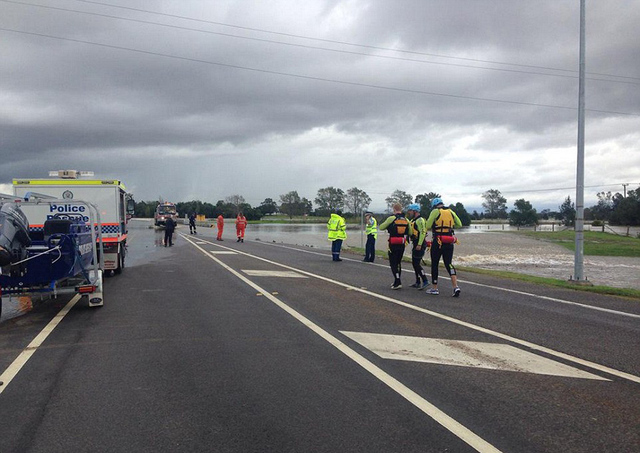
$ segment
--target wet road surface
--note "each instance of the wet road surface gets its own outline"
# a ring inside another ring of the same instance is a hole
[[[405,265],[402,291],[390,291],[391,273],[384,263],[367,264],[345,253],[343,262],[333,263],[327,251],[255,241],[238,244],[229,232],[224,242],[215,242],[212,230],[191,237],[182,226],[174,247],[162,247],[157,238],[161,233],[134,222],[130,231],[130,251],[124,273],[105,281],[105,307],[90,309],[84,300],[78,301],[38,347],[29,348],[30,357],[8,382],[7,377],[27,347],[69,301],[61,299],[36,304],[30,313],[0,323],[0,418],[0,452],[202,451],[257,452],[343,451],[454,452],[485,451],[524,452],[640,451],[640,302],[543,287],[484,276],[461,275],[462,297],[450,298],[446,280],[441,281],[441,296],[430,296],[407,287],[414,279]]]

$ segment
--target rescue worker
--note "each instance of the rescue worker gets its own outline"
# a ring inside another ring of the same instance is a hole
[[[367,239],[365,247],[365,256],[363,260],[365,262],[374,262],[375,256],[375,244],[377,237],[377,233],[378,229],[377,224],[377,220],[373,216],[372,212],[367,211],[365,214],[365,232],[367,236]]]
[[[427,243],[426,239],[428,230],[426,226],[426,220],[420,215],[420,204],[413,203],[409,205],[407,209],[407,216],[410,222],[412,229],[412,233],[410,238],[412,243],[412,263],[416,278],[416,282],[411,287],[422,289],[428,287],[428,281],[426,273],[421,264],[427,248]]]
[[[425,292],[434,296],[439,294],[438,286],[438,269],[440,258],[442,257],[445,267],[451,278],[451,282],[453,287],[453,297],[459,297],[461,291],[457,284],[457,276],[455,268],[452,264],[454,245],[457,241],[455,235],[454,228],[463,226],[460,219],[453,210],[446,208],[441,198],[434,198],[431,203],[432,210],[427,220],[426,225],[427,229],[432,229],[432,243],[430,251],[431,261],[431,267],[432,287]]]
[[[237,217],[236,220],[237,242],[244,242],[245,228],[246,230],[247,222],[246,217],[244,216],[242,212],[240,212]]]
[[[402,212],[402,207],[398,202],[392,206],[393,211],[393,215],[390,216],[379,226],[380,230],[386,230],[389,234],[389,240],[388,251],[390,266],[394,277],[394,281],[390,289],[397,290],[402,288],[401,279],[401,265],[407,239],[411,234],[411,227],[408,221]]]
[[[223,241],[222,236],[223,231],[224,227],[224,219],[221,213],[217,218],[217,225],[218,231],[216,240],[221,241]]]
[[[165,222],[165,226],[164,245],[165,247],[174,245],[172,243],[172,237],[176,227],[176,222],[171,217],[167,217]]]
[[[342,210],[337,210],[336,212],[331,214],[330,218],[327,224],[328,232],[328,240],[332,242],[332,255],[333,261],[341,261],[340,256],[341,247],[343,242],[347,237],[346,232],[346,224],[345,220],[342,216]]]
[[[196,215],[195,213],[191,213],[191,214],[189,217],[189,222],[190,234],[197,234],[196,231]]]

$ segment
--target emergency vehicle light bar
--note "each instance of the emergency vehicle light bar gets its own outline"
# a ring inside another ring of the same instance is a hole
[[[81,176],[94,176],[94,172],[90,171],[66,170],[60,170],[56,171],[50,171],[49,174],[50,177],[59,177],[65,179],[77,179]]]

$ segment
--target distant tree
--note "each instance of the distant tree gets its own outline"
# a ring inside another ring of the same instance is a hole
[[[347,190],[346,194],[344,198],[345,205],[348,211],[354,215],[359,215],[362,211],[367,209],[370,204],[372,200],[364,190],[361,190],[356,187]]]
[[[290,217],[290,220],[295,215],[299,215],[308,214],[312,209],[312,203],[305,198],[301,198],[297,192],[298,191],[292,191],[287,193],[280,196],[280,200],[281,204],[279,210]]]
[[[299,209],[300,215],[304,215],[309,214],[313,211],[313,205],[311,201],[304,197],[303,197],[300,202],[298,209]]]
[[[460,219],[463,226],[469,226],[471,223],[471,218],[469,214],[462,203],[459,202],[454,205],[450,205],[449,207],[457,214]]]
[[[225,197],[225,203],[231,205],[235,206],[235,215],[237,215],[240,210],[240,206],[245,203],[245,198],[241,195],[236,194]]]
[[[502,195],[500,191],[495,189],[490,189],[483,194],[482,197],[485,201],[481,204],[485,210],[485,217],[492,219],[503,218],[507,218],[507,205],[506,207],[507,200]]]
[[[631,190],[627,192],[627,198],[618,193],[613,197],[614,207],[610,219],[611,223],[618,225],[640,225],[640,187],[636,190]]]
[[[413,202],[413,198],[411,195],[404,191],[399,190],[395,190],[389,197],[385,198],[385,201],[387,205],[388,210],[391,210],[392,204],[398,203],[404,208]]]
[[[509,224],[515,226],[533,225],[538,223],[537,220],[537,211],[532,207],[531,203],[523,199],[517,199],[514,204],[515,209],[511,210],[509,214]]]
[[[342,189],[331,187],[318,189],[317,196],[314,201],[318,207],[317,211],[319,215],[326,215],[339,209],[342,210],[344,206],[345,193]]]
[[[475,210],[474,210],[470,217],[471,217],[472,220],[480,220],[483,218],[483,214],[481,213],[479,213]]]
[[[155,213],[156,208],[159,203],[158,201],[141,201],[135,203],[134,216],[140,218],[153,218]]]
[[[277,213],[278,209],[277,203],[272,199],[270,198],[266,198],[260,205],[258,209],[262,212],[263,215],[267,215]]]
[[[424,217],[428,216],[431,210],[431,201],[435,198],[440,198],[441,196],[440,194],[432,192],[422,194],[415,196],[415,203],[419,204],[421,208],[420,211],[422,216]]]
[[[613,196],[611,192],[600,192],[597,194],[598,200],[597,204],[591,207],[590,210],[591,215],[594,219],[606,221],[610,219],[614,206]]]
[[[551,211],[548,209],[544,209],[538,213],[538,219],[541,220],[549,220]]]
[[[565,200],[559,208],[559,219],[564,226],[574,226],[576,218],[576,212],[574,203],[572,203],[569,195]]]

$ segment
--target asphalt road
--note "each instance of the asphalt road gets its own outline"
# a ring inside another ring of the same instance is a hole
[[[367,264],[354,255],[344,255],[342,262],[333,263],[328,252],[254,241],[237,244],[227,228],[224,242],[216,242],[210,229],[191,237],[182,226],[174,248],[159,247],[160,233],[134,221],[131,225],[129,265],[121,275],[105,280],[105,307],[92,309],[81,299],[62,317],[69,298],[38,303],[30,313],[0,322],[0,452],[450,452],[640,452],[640,302],[545,287],[476,275],[460,275],[461,298],[450,298],[449,281],[441,279],[441,296],[429,296],[413,289],[410,265],[405,265],[402,291],[389,290],[392,278],[386,262]],[[31,343],[53,318],[60,322],[39,345]]]

